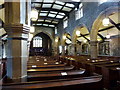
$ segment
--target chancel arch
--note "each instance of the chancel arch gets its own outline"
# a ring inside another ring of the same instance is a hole
[[[43,32],[41,32],[37,34],[33,36],[33,37],[30,44],[30,55],[33,55],[31,56],[36,55],[43,55],[47,56],[52,55],[52,40],[48,35]]]

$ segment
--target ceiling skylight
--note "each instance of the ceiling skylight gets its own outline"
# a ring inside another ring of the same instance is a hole
[[[43,24],[43,26],[50,26],[47,24]]]
[[[38,25],[43,25],[41,24],[35,24]]]
[[[59,1],[57,1],[54,3],[64,5],[66,3]]]
[[[70,7],[74,7],[74,5],[72,4],[67,3],[66,6]]]
[[[51,22],[51,20],[45,20],[45,22]]]
[[[53,21],[51,22],[57,24],[59,22],[55,21]]]
[[[49,8],[53,5],[51,4],[43,4],[43,6],[41,7],[45,8]]]
[[[46,13],[40,13],[40,16],[46,16],[48,14]]]
[[[74,2],[80,2],[82,0],[71,0]]]
[[[40,11],[43,13],[48,13],[48,11]]]
[[[57,14],[59,12],[51,11],[49,12],[52,13]]]
[[[61,10],[67,11],[71,11],[73,9],[66,7],[65,7]]]
[[[41,7],[41,4],[35,3],[34,6],[37,7]]]
[[[59,12],[60,15],[65,15],[65,13],[61,13]]]
[[[44,0],[45,3],[53,3],[55,1],[53,0]]]
[[[53,25],[48,25],[51,27],[56,27]]]
[[[56,18],[63,18],[65,16],[57,15]]]
[[[55,14],[50,14],[47,16],[51,17],[55,17],[57,15]]]
[[[38,19],[38,21],[45,21],[42,19]]]
[[[54,4],[53,7],[55,9],[61,9],[62,7],[62,6]]]
[[[32,6],[32,8],[36,8],[37,9],[39,13],[39,17],[38,20],[33,22],[32,24],[38,25],[36,24],[41,25],[48,26],[48,25],[48,24],[52,23],[50,24],[52,25],[49,25],[49,27],[56,27],[53,25],[56,25],[60,22],[58,21],[65,17],[68,17],[68,13],[70,13],[70,11],[74,9],[75,5],[74,7],[74,4],[66,2],[62,0],[31,0]],[[70,1],[71,3],[71,0]]]

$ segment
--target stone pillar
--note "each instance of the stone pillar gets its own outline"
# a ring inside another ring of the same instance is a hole
[[[8,34],[8,42],[7,57],[7,76],[11,79],[18,79],[23,78],[27,76],[27,68],[28,52],[27,44],[28,32],[29,28],[26,26],[20,25],[20,24],[18,25],[13,24],[9,25],[5,25],[5,28]]]
[[[59,55],[59,48],[60,47],[56,46],[54,48],[54,55]]]
[[[71,53],[72,55],[76,55],[76,44],[72,44],[71,47]]]
[[[14,80],[14,79],[18,79],[23,78],[27,76],[27,67],[28,53],[27,42],[29,29],[28,22],[27,24],[25,20],[26,18],[26,2],[21,2],[21,0],[18,0],[18,2],[5,2],[5,22],[4,27],[8,35],[8,39],[7,46],[8,46],[7,53],[7,77]]]
[[[90,44],[90,49],[91,53],[90,54],[92,59],[96,59],[98,55],[98,51],[97,47],[98,41],[91,41]]]
[[[62,46],[62,54],[64,57],[65,53],[65,46]]]

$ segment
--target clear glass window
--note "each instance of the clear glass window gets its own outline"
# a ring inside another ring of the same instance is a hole
[[[79,18],[83,17],[83,3],[80,3],[79,8],[76,10],[75,15],[76,20],[81,19]]]
[[[65,18],[63,24],[64,22],[64,27],[65,29],[68,25],[68,18],[67,17]]]
[[[33,38],[33,47],[42,47],[42,38],[38,36],[37,36]]]

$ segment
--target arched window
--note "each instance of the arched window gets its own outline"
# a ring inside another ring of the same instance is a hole
[[[42,38],[38,36],[37,36],[33,38],[33,47],[42,47]]]

